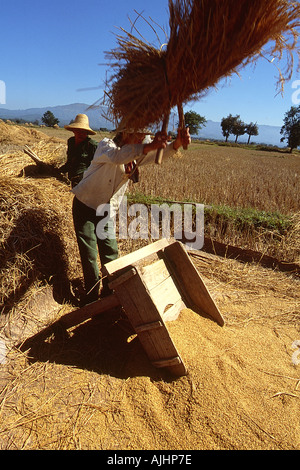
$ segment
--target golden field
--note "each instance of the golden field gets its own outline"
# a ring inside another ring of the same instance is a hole
[[[274,151],[269,152],[239,147],[224,146],[195,143],[191,145],[188,151],[181,151],[181,157],[164,163],[163,167],[151,166],[144,170],[138,190],[148,195],[155,195],[163,198],[183,201],[188,200],[205,204],[223,205],[242,208],[253,208],[260,211],[277,212],[288,215],[299,211],[300,205],[300,155]]]
[[[0,450],[106,450],[110,451],[133,450],[300,450],[299,408],[300,388],[299,364],[291,359],[300,356],[295,343],[299,340],[300,286],[299,273],[263,267],[261,263],[244,262],[203,252],[188,253],[226,321],[224,328],[188,309],[183,310],[176,321],[168,323],[168,330],[188,370],[188,375],[176,379],[151,365],[137,337],[132,340],[132,330],[119,311],[111,311],[64,331],[57,331],[46,339],[34,341],[26,351],[20,345],[76,307],[64,297],[69,284],[73,294],[83,280],[71,216],[72,195],[68,186],[50,175],[39,173],[35,165],[23,151],[23,144],[27,144],[45,161],[58,165],[64,160],[69,133],[61,129],[32,130],[0,124],[0,156],[2,165],[0,170],[0,261],[1,265],[0,292]],[[299,156],[276,152],[194,143],[189,149],[160,166],[152,165],[141,169],[141,182],[130,186],[128,196],[139,201],[146,194],[146,200],[192,201],[207,204],[205,236],[241,247],[257,249],[262,253],[268,252],[288,261],[299,262]],[[138,248],[140,241],[120,241],[120,256]]]
[[[203,143],[193,143],[187,151],[181,151],[179,155],[163,163],[162,167],[150,165],[141,169],[140,183],[130,187],[130,194],[137,198],[142,194],[153,199],[159,197],[161,201],[191,201],[209,206],[205,216],[205,235],[221,242],[254,250],[289,261],[299,260],[300,176],[300,156],[275,150],[267,151],[257,150],[251,146],[247,148],[232,146]]]

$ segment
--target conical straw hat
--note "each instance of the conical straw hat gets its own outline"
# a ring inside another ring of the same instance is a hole
[[[89,120],[87,115],[83,114],[78,114],[75,119],[75,120],[72,124],[66,125],[63,127],[66,129],[72,131],[75,129],[79,129],[84,130],[89,134],[94,135],[97,133],[89,127]]]

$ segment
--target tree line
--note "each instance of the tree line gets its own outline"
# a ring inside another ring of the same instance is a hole
[[[252,122],[248,125],[241,120],[240,115],[232,116],[231,114],[227,117],[222,119],[221,124],[222,132],[226,142],[231,134],[235,136],[235,143],[237,143],[239,137],[246,134],[248,135],[248,140],[247,144],[251,143],[250,142],[251,136],[257,136],[259,133],[257,124]]]
[[[235,142],[237,143],[239,137],[246,134],[248,135],[248,145],[250,142],[251,137],[259,135],[259,129],[256,123],[247,124],[242,121],[239,115],[234,116],[230,114],[222,119],[221,124],[222,132],[226,142],[227,142],[230,135],[235,135]],[[300,145],[300,104],[298,107],[294,106],[285,114],[284,123],[279,133],[282,135],[281,142],[286,140],[291,152]],[[184,113],[185,123],[189,126],[191,135],[197,135],[200,129],[205,126],[207,121],[205,117],[201,116],[194,111]],[[49,109],[42,117],[42,122],[47,126],[52,127],[60,122]]]
[[[225,138],[225,142],[227,142],[231,134],[235,136],[235,142],[237,143],[239,137],[246,134],[248,135],[248,145],[250,142],[251,137],[259,135],[259,129],[257,124],[252,122],[248,125],[241,120],[240,115],[233,116],[230,113],[228,116],[223,118],[221,122],[222,133]],[[282,143],[286,140],[291,152],[299,146],[300,146],[300,105],[298,106],[292,106],[289,111],[286,112],[284,118],[284,124],[280,131]],[[193,111],[185,112],[185,122],[189,127],[192,135],[197,135],[200,129],[205,126],[207,121],[204,117]]]
[[[241,119],[240,116],[241,115],[233,116],[231,114],[227,117],[222,119],[221,124],[223,136],[224,136],[227,142],[230,135],[232,134],[236,136],[235,142],[237,142],[239,137],[245,134],[249,135],[248,136],[248,145],[250,142],[251,136],[258,136],[258,127],[256,123],[245,124]],[[207,121],[204,117],[193,111],[185,112],[185,123],[189,126],[191,134],[197,135],[200,129],[205,126]]]
[[[286,140],[290,149],[291,154],[294,148],[295,150],[300,144],[300,106],[292,106],[288,112],[286,112],[284,119],[284,124],[281,129],[280,134],[284,137],[280,138],[282,143],[285,139]]]

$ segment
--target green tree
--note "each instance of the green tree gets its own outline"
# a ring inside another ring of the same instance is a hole
[[[190,135],[191,134],[197,135],[199,131],[202,127],[206,125],[207,120],[203,117],[201,116],[197,113],[193,111],[189,111],[184,114],[185,122],[185,124],[189,127],[190,131]]]
[[[300,106],[296,107],[292,106],[289,111],[285,114],[284,123],[282,127],[280,132],[282,136],[281,141],[287,140],[290,151],[292,154],[293,149],[297,148],[300,144]]]
[[[247,144],[251,143],[250,142],[251,136],[255,136],[259,135],[258,126],[252,122],[251,123],[246,125],[245,133],[249,136]]]
[[[48,127],[53,127],[54,125],[59,123],[59,121],[54,115],[51,111],[50,112],[49,110],[45,112],[41,119],[44,124]]]
[[[222,132],[226,142],[227,142],[230,135],[234,133],[233,132],[234,126],[237,120],[240,116],[232,116],[232,114],[229,114],[227,117],[222,119],[221,124]]]
[[[238,139],[238,137],[244,135],[246,132],[246,125],[240,118],[240,116],[237,116],[237,118],[234,123],[232,130],[232,134],[236,136],[235,143],[237,143]]]

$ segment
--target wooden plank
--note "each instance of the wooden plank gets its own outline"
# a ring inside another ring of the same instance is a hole
[[[136,275],[136,270],[135,268],[131,268],[129,267],[127,271],[123,272],[124,273],[120,275],[114,279],[110,282],[109,283],[109,288],[113,290],[120,284],[124,283],[126,280],[135,275]]]
[[[134,329],[146,323],[161,322],[162,328],[148,330],[139,332],[136,330],[139,339],[150,361],[153,362],[176,357],[180,357],[161,316],[154,303],[149,291],[143,281],[138,272],[137,275],[128,279],[123,283],[116,286],[116,292],[126,314]],[[185,375],[186,370],[182,360],[180,364],[173,365],[168,367],[171,373],[178,376]]]
[[[135,329],[137,333],[141,333],[142,332],[151,330],[159,328],[161,328],[163,325],[161,321],[157,321],[155,322],[148,323],[141,325],[135,326]]]
[[[180,364],[181,363],[181,359],[177,356],[177,357],[152,362],[153,365],[158,368],[168,367]]]
[[[113,294],[97,301],[89,304],[81,308],[68,313],[63,316],[58,320],[60,324],[64,326],[66,329],[79,324],[99,314],[107,311],[120,305],[119,298]]]
[[[104,265],[104,273],[110,276],[122,269],[128,266],[132,265],[145,258],[156,253],[166,247],[170,243],[166,239],[162,239],[157,241],[142,248],[126,255],[122,257],[108,263]]]
[[[169,308],[167,310],[166,309],[162,315],[164,322],[168,322],[175,321],[178,317],[179,316],[181,311],[186,308],[186,306],[182,299],[179,300]]]
[[[173,321],[177,319],[180,312],[185,306],[181,298],[181,294],[179,292],[163,259],[160,259],[152,264],[141,268],[137,268],[141,275],[143,280],[150,292],[150,294],[159,312],[165,321]],[[166,316],[166,310],[168,306],[168,313]]]
[[[36,341],[44,341],[54,333],[54,334],[61,329],[65,330],[72,327],[80,324],[87,320],[99,314],[110,310],[111,309],[120,305],[117,295],[112,295],[104,298],[79,309],[69,312],[50,325],[39,332],[18,345],[23,352],[29,349],[34,345]]]
[[[175,277],[177,286],[180,290],[187,307],[188,307],[200,314],[204,314],[216,321],[220,326],[224,326],[224,320],[219,310],[211,296],[202,279],[189,257],[187,252],[184,247],[180,242],[175,242],[164,249],[163,254],[165,260],[172,273],[173,277]]]
[[[181,299],[181,295],[178,290],[172,278],[169,277],[150,291],[150,294],[157,308],[161,315],[163,315],[167,306],[169,305],[173,305]]]
[[[139,267],[139,270],[145,283],[150,291],[159,284],[165,280],[170,277],[170,273],[163,259],[160,259],[149,265],[145,266]]]

